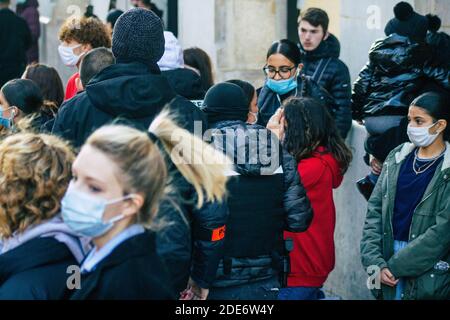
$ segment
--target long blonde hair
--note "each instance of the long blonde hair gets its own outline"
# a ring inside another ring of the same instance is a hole
[[[107,125],[95,131],[88,139],[86,143],[100,151],[114,161],[121,171],[121,181],[127,193],[139,192],[145,195],[144,204],[137,218],[137,222],[144,225],[150,225],[158,209],[160,201],[167,191],[168,174],[165,159],[158,147],[150,138],[147,133],[124,125]],[[195,189],[197,193],[197,207],[202,206],[205,201],[222,201],[225,196],[227,179],[224,172],[231,167],[231,161],[222,154],[187,131],[177,126],[169,116],[168,111],[164,111],[151,123],[149,131],[156,136],[173,162],[184,177]],[[192,154],[196,160],[201,159],[198,163],[193,162]],[[205,159],[216,159],[206,163]],[[174,135],[179,138],[176,142],[173,138]]]

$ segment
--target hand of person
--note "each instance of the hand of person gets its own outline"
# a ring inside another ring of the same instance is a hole
[[[395,278],[388,268],[384,268],[381,270],[380,277],[380,282],[391,287],[393,287],[397,284],[399,280]]]
[[[279,108],[275,113],[270,119],[266,127],[267,129],[271,131],[280,139],[283,137],[284,133],[284,123],[285,119],[284,116],[284,112],[282,108]]]
[[[209,292],[209,289],[205,289],[198,286],[195,282],[195,281],[190,278],[188,284],[187,288],[182,292],[181,291],[180,300],[206,300],[208,296]]]
[[[370,165],[372,170],[374,174],[379,175],[381,174],[382,168],[382,162],[381,162],[377,159],[371,155],[370,156]]]

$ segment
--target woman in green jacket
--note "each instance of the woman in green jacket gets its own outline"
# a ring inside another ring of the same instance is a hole
[[[450,299],[450,164],[450,114],[447,97],[434,93],[428,92],[415,99],[411,104],[408,115],[408,135],[411,143],[406,143],[393,150],[386,159],[380,178],[369,201],[367,214],[361,244],[361,255],[362,263],[375,282],[368,281],[368,285],[378,299],[392,300],[409,299]]]

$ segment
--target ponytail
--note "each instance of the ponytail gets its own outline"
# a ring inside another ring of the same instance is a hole
[[[149,132],[158,137],[165,150],[170,156],[171,160],[186,180],[193,186],[197,193],[198,197],[197,206],[201,207],[205,201],[222,201],[226,193],[226,184],[227,178],[224,173],[231,168],[232,161],[229,158],[186,130],[179,127],[169,115],[169,111],[164,110],[154,119],[149,128]]]

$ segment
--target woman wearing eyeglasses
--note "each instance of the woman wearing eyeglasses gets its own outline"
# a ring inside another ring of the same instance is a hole
[[[268,51],[267,56],[266,64],[263,69],[266,76],[266,80],[264,86],[259,91],[258,99],[259,115],[259,124],[266,126],[271,117],[287,98],[294,96],[299,97],[306,96],[318,99],[324,103],[330,110],[333,115],[336,108],[334,100],[329,93],[308,76],[301,74],[302,67],[300,50],[295,43],[287,39],[283,39],[272,44]]]

